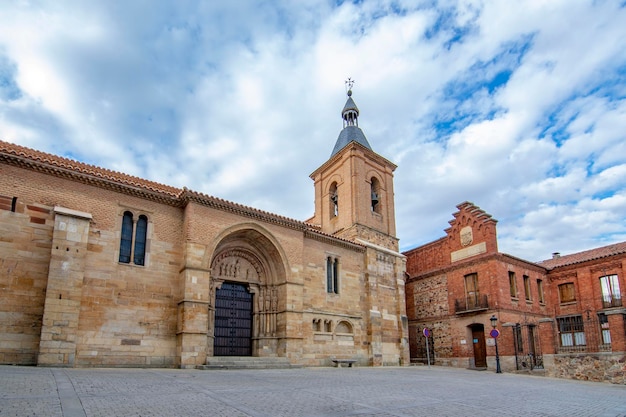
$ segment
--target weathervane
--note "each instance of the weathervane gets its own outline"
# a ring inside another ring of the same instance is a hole
[[[354,84],[354,80],[349,77],[348,78],[345,82],[346,87],[347,91],[347,95],[350,96],[352,95],[352,88]]]

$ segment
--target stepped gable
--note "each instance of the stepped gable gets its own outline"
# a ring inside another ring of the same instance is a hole
[[[449,221],[450,227],[443,230],[449,235],[453,234],[453,230],[461,226],[471,225],[472,226],[478,225],[480,230],[480,225],[491,225],[495,226],[497,222],[492,216],[473,203],[468,201],[466,201],[456,206],[458,211],[453,214],[454,219]]]
[[[557,254],[552,258],[537,263],[549,270],[559,267],[581,263],[589,261],[626,253],[626,242],[621,242],[602,247],[584,251],[568,255],[559,255]]]

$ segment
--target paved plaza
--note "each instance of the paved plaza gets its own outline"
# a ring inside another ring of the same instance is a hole
[[[334,368],[310,368],[283,370],[215,370],[209,371],[162,369],[74,369],[0,366],[0,416],[255,416],[469,416],[626,416],[626,386],[564,380],[533,376],[437,367]]]

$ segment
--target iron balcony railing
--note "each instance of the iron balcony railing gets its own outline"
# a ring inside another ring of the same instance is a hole
[[[603,308],[620,307],[622,306],[622,300],[621,296],[617,295],[604,295],[603,297],[602,295],[602,300]]]
[[[467,297],[455,300],[455,313],[462,313],[483,310],[485,310],[489,308],[488,298],[487,295],[479,295],[475,296]]]

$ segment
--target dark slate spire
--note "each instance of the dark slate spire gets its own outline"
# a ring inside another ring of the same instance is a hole
[[[343,128],[339,135],[334,148],[331,154],[331,158],[333,156],[350,143],[354,141],[371,150],[372,149],[362,131],[358,126],[358,120],[359,110],[351,96],[352,96],[352,92],[351,88],[354,82],[349,78],[346,82],[348,89],[347,93],[348,98],[342,112],[343,124]]]

